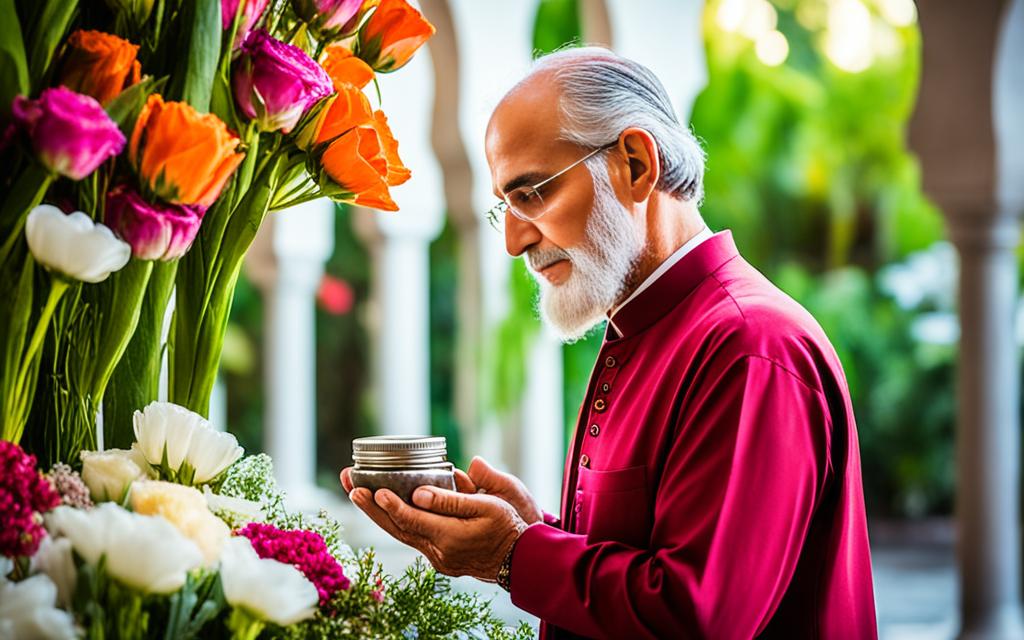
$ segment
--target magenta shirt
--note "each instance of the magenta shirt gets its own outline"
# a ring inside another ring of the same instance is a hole
[[[543,619],[541,638],[776,638],[875,639],[877,632],[856,427],[845,379],[838,357],[815,320],[739,256],[730,233],[724,231],[703,242],[614,316],[621,335],[609,328],[590,381],[566,465],[560,518],[528,527],[514,549],[510,591],[515,605]]]

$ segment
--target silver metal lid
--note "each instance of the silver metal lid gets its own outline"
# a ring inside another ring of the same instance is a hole
[[[424,469],[448,466],[445,438],[436,436],[372,436],[353,440],[353,460],[357,468],[394,469]]]

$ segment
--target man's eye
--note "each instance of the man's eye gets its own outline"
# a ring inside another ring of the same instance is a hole
[[[539,198],[539,196],[535,190],[532,189],[528,190],[518,190],[510,194],[510,204],[514,206],[521,206],[535,204]]]

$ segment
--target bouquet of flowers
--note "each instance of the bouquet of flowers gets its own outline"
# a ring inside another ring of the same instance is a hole
[[[287,512],[267,455],[245,456],[232,435],[214,430],[202,416],[171,403],[153,403],[134,415],[135,440],[128,449],[81,452],[82,473],[58,463],[45,476],[37,470],[35,459],[13,443],[0,440],[0,637],[86,638],[408,638],[467,637],[477,633],[489,638],[527,638],[532,632],[525,624],[515,631],[505,628],[476,595],[452,593],[447,581],[419,562],[397,579],[384,573],[370,550],[356,554],[340,540],[340,526],[323,513],[313,518]]]
[[[0,439],[24,444],[43,461],[77,460],[79,451],[103,445],[125,448],[131,441],[131,412],[158,397],[161,359],[168,354],[168,400],[207,416],[232,299],[243,258],[267,213],[319,198],[395,211],[389,190],[410,178],[385,115],[366,92],[378,74],[400,70],[435,29],[405,0],[0,0],[0,295],[6,302],[0,310]],[[169,335],[163,340],[165,312],[173,294],[175,303]]]

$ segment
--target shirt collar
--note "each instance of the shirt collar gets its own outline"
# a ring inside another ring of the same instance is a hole
[[[663,316],[691,292],[700,282],[726,262],[737,256],[738,252],[730,230],[712,234],[706,229],[685,244],[656,269],[625,302],[616,309],[609,320],[607,339],[632,336],[648,327]]]

